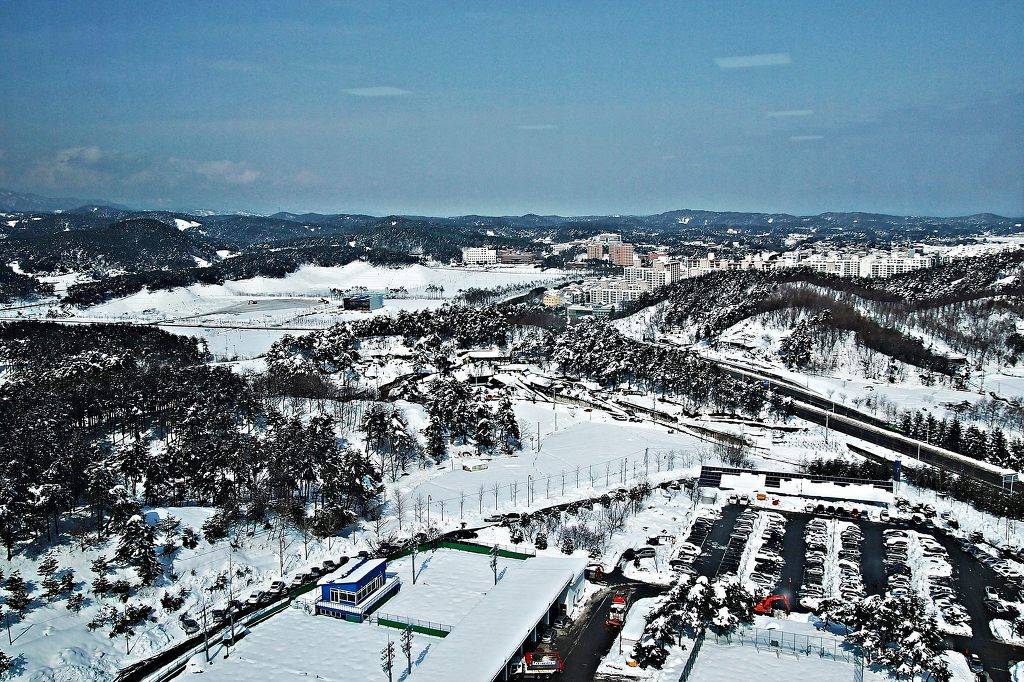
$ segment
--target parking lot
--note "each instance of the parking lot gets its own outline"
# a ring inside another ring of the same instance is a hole
[[[1002,600],[1019,601],[1018,587],[1024,587],[1024,581],[999,575],[994,568],[1000,566],[998,560],[986,558],[988,565],[965,551],[971,544],[927,522],[896,519],[882,522],[861,518],[837,518],[835,514],[761,509],[739,504],[728,504],[711,524],[699,524],[697,540],[701,550],[686,570],[709,576],[750,569],[752,578],[771,592],[787,595],[794,611],[811,611],[819,599],[829,596],[852,599],[867,595],[915,590],[932,605],[937,616],[945,620],[952,632],[968,624],[972,632],[947,635],[951,650],[979,654],[986,671],[995,680],[1009,680],[1008,664],[1024,659],[1024,649],[995,640],[989,628],[994,603],[986,604],[986,586],[996,585]],[[758,517],[765,513],[784,517],[783,529]],[[773,559],[781,556],[781,566]]]

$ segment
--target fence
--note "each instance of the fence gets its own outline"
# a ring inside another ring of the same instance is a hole
[[[799,633],[786,632],[775,628],[763,628],[753,627],[741,629],[727,635],[715,635],[715,643],[719,645],[732,645],[749,646],[778,653],[791,654],[797,656],[814,656],[852,663],[857,659],[853,649],[844,646],[842,641],[837,638]]]
[[[392,614],[378,613],[372,617],[371,621],[379,626],[403,629],[410,628],[414,631],[423,634],[442,638],[447,636],[454,628],[450,625]]]
[[[680,682],[684,682],[689,679],[694,667],[706,635],[706,629],[702,629],[697,633],[686,662],[682,671],[680,678]]]

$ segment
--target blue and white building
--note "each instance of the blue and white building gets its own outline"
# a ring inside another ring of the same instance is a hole
[[[320,595],[315,605],[316,615],[326,615],[360,623],[378,606],[396,593],[400,588],[400,579],[398,574],[387,574],[387,561],[383,559],[366,559],[359,563],[345,567],[321,580],[319,584]]]

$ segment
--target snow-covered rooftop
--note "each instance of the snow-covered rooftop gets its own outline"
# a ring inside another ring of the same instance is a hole
[[[489,682],[500,674],[504,666],[516,652],[562,591],[581,574],[587,563],[586,558],[536,557],[527,560],[504,578],[464,617],[446,638],[432,647],[429,655],[416,672],[416,678],[424,682],[428,680],[471,682]]]
[[[319,585],[334,583],[351,583],[356,582],[362,579],[373,570],[386,563],[386,559],[369,559],[359,564],[351,564],[343,567],[337,571],[326,576],[319,581]]]

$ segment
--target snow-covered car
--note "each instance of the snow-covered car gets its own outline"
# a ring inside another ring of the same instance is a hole
[[[489,523],[499,523],[504,519],[503,515],[499,514],[494,514],[488,516],[484,518],[484,522]]]
[[[733,505],[738,504],[740,498],[736,495],[729,495],[727,499],[727,503]]]
[[[979,673],[983,671],[983,666],[980,657],[975,653],[971,653],[967,655],[967,660],[970,670],[975,674]]]
[[[197,620],[189,614],[183,613],[179,618],[179,623],[186,634],[192,635],[200,631],[201,627]]]
[[[750,499],[749,495],[744,494],[739,496],[739,504],[744,505],[749,505],[750,503]]]
[[[634,553],[634,557],[638,559],[647,558],[652,558],[656,556],[656,551],[654,547],[646,546],[642,546],[644,547],[637,548]]]
[[[879,520],[884,523],[889,522],[891,517],[888,511],[884,509],[882,509],[879,514]]]
[[[998,589],[991,585],[985,585],[985,595],[987,599],[999,600],[1000,598]]]
[[[271,584],[268,591],[272,594],[281,594],[286,591],[287,587],[285,583],[281,580],[274,580]]]

